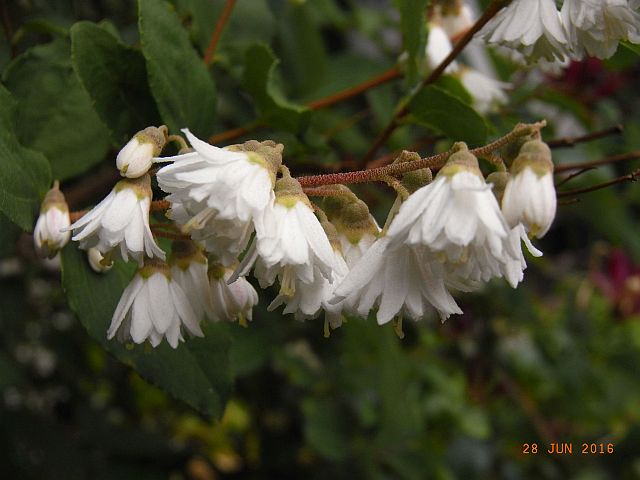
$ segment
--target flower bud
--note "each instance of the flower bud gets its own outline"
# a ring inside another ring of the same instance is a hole
[[[53,258],[57,253],[61,249],[68,243],[71,233],[68,231],[61,231],[70,226],[70,219],[68,206],[62,193],[59,189],[59,184],[57,180],[53,187],[46,195],[41,205],[40,214],[33,233],[34,243],[36,251],[40,257]]]
[[[165,125],[160,127],[149,127],[137,133],[119,152],[116,159],[116,165],[122,176],[130,178],[136,178],[145,174],[150,168],[152,164],[152,159],[160,154],[166,142],[167,129]]]
[[[473,154],[469,152],[467,145],[463,142],[456,142],[452,148],[453,152],[449,157],[445,164],[438,173],[437,177],[444,176],[451,177],[457,173],[464,171],[470,172],[482,177],[477,158]]]
[[[548,230],[555,216],[557,203],[555,188],[553,180],[553,164],[551,158],[551,152],[548,146],[540,140],[532,140],[524,143],[510,170],[511,177],[506,186],[502,200],[502,210],[507,221],[512,228],[521,222],[528,231],[530,236],[542,237]]]

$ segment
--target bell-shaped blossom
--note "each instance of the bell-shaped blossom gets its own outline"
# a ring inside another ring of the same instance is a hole
[[[111,339],[116,335],[121,342],[130,340],[139,344],[148,340],[154,348],[165,338],[171,347],[176,348],[179,342],[184,340],[182,328],[194,336],[203,336],[198,319],[187,296],[181,287],[172,279],[169,267],[165,263],[154,260],[147,260],[144,267],[139,269],[132,281],[125,289],[113,315],[111,324],[106,336]]]
[[[131,257],[141,264],[145,255],[150,258],[156,257],[161,259],[165,259],[165,253],[156,243],[151,232],[149,224],[149,211],[151,200],[150,176],[147,174],[136,179],[125,179],[118,182],[109,195],[91,210],[68,228],[74,231],[73,241],[80,241],[80,247],[84,249],[95,247],[105,256],[111,259],[119,256],[126,261]]]
[[[460,81],[472,97],[474,108],[479,112],[484,114],[496,109],[498,107],[507,103],[508,99],[505,90],[511,87],[511,84],[499,81],[471,68],[461,68],[459,75]]]
[[[524,144],[512,165],[510,178],[506,185],[502,200],[502,210],[507,221],[512,227],[522,223],[531,236],[543,237],[549,229],[555,217],[557,202],[553,176],[553,164],[551,160],[551,152],[548,146],[539,140],[532,140]]]
[[[260,221],[263,212],[272,201],[275,178],[274,165],[257,151],[242,151],[228,147],[224,149],[213,146],[197,138],[185,128],[184,132],[195,151],[173,157],[159,159],[159,161],[170,161],[175,162],[159,170],[157,174],[159,186],[167,193],[171,194],[167,199],[172,202],[182,203],[186,200],[198,203],[203,208],[213,209],[212,216],[220,219],[246,221]],[[260,145],[256,141],[253,149],[258,149]]]
[[[153,158],[159,155],[166,142],[167,128],[164,126],[159,128],[155,127],[149,127],[139,132],[121,149],[116,158],[116,165],[122,176],[130,178],[137,178],[145,174],[151,167]]]
[[[252,320],[252,309],[258,302],[258,294],[251,284],[243,277],[239,277],[232,282],[228,284],[235,270],[213,262],[209,267],[208,278],[209,276],[209,291],[212,307],[208,314],[208,318],[213,321],[233,321],[237,320],[241,325],[245,325],[247,321]]]
[[[257,259],[255,274],[263,287],[273,284],[278,275],[281,281],[281,292],[291,296],[295,291],[296,280],[299,279],[306,284],[312,283],[318,274],[329,280],[334,266],[334,253],[324,230],[314,213],[310,203],[297,180],[291,178],[287,171],[284,177],[278,180],[276,187],[276,199],[265,212],[263,225],[256,229],[256,244],[243,261],[244,265]]]
[[[502,45],[521,51],[530,61],[536,61],[541,58],[551,61],[564,59],[568,50],[568,39],[555,4],[555,0],[514,0],[504,8],[492,19],[485,25],[478,35],[491,44]]]
[[[40,214],[38,218],[33,232],[34,246],[37,252],[40,257],[53,258],[68,242],[70,238],[70,232],[66,230],[70,223],[69,209],[64,196],[60,190],[57,180],[53,187],[46,195],[41,205]]]
[[[430,23],[425,53],[426,63],[429,72],[438,67],[448,56],[451,52],[453,48],[449,37],[443,28],[436,23]],[[453,61],[446,68],[445,73],[450,73],[457,70],[458,66],[457,62]]]
[[[403,203],[388,230],[392,245],[404,244],[424,249],[423,255],[429,259],[434,258],[441,264],[448,281],[453,282],[458,278],[473,282],[485,282],[493,278],[503,276],[504,266],[514,258],[519,258],[519,252],[513,250],[509,237],[510,230],[489,185],[487,185],[478,167],[477,159],[468,152],[466,145],[456,143],[457,152],[453,154],[432,183],[417,190]]]
[[[626,0],[565,0],[561,10],[562,19],[567,31],[569,40],[574,58],[581,59],[586,55],[603,59],[611,57],[616,51],[619,41],[628,40],[634,43],[640,43],[640,14],[632,9]]]
[[[212,308],[208,276],[208,266],[207,259],[194,242],[179,240],[172,243],[172,253],[170,262],[172,279],[180,286],[185,293],[194,311],[198,320],[203,319],[206,313],[208,315]]]
[[[348,273],[349,269],[342,254],[338,232],[335,226],[328,219],[325,213],[320,211],[321,219],[320,223],[328,239],[334,254],[332,271],[330,277],[326,278],[320,271],[316,271],[312,283],[306,283],[299,278],[294,279],[295,286],[290,293],[283,289],[268,307],[271,311],[285,302],[286,306],[283,313],[291,313],[299,320],[315,318],[324,308],[325,314],[325,324],[334,328],[340,327],[342,320],[342,306],[340,302],[332,303],[335,289]],[[284,283],[281,277],[280,282]]]
[[[430,258],[425,258],[421,249],[412,247],[402,243],[392,245],[392,237],[386,236],[379,239],[371,246],[334,291],[334,298],[331,303],[341,302],[345,309],[361,316],[366,317],[373,308],[377,307],[376,318],[379,324],[387,323],[399,314],[417,320],[424,318],[432,308],[436,309],[443,321],[452,314],[458,314],[462,312],[445,286],[444,278],[433,271],[432,267],[438,265]]]

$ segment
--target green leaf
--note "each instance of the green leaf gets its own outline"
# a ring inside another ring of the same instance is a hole
[[[320,87],[327,81],[327,55],[322,35],[321,15],[314,15],[314,6],[317,2],[282,1],[270,3],[278,21],[278,42],[283,68],[287,73],[287,85],[292,95],[303,96]]]
[[[620,44],[624,47],[639,56],[640,56],[640,45],[634,44],[628,41],[624,41]]]
[[[133,367],[142,377],[206,415],[220,418],[230,390],[231,381],[228,365],[229,339],[223,328],[215,325],[204,325],[205,338],[188,338],[175,351],[164,341],[152,350],[141,344],[131,348],[114,341],[107,341],[106,334],[112,314],[123,291],[132,276],[130,265],[117,262],[113,270],[103,275],[94,273],[88,265],[84,253],[71,243],[62,251],[62,282],[70,305],[91,337],[122,362]]]
[[[151,90],[163,120],[172,132],[187,127],[198,136],[205,137],[213,132],[216,113],[216,91],[214,82],[202,60],[191,45],[187,31],[183,28],[172,6],[162,0],[139,0],[139,27],[143,52],[146,62]]]
[[[42,152],[50,161],[54,178],[62,180],[80,174],[103,159],[108,151],[110,143],[109,133],[93,109],[90,98],[80,84],[72,68],[70,57],[70,43],[68,39],[58,39],[47,45],[39,45],[30,49],[11,63],[5,73],[4,80],[7,87],[18,101],[16,117],[16,127],[19,138],[24,145]]]
[[[314,450],[327,459],[334,461],[340,461],[345,459],[349,453],[349,446],[346,426],[349,423],[336,404],[336,403],[330,400],[324,400],[312,398],[307,398],[302,405],[302,410],[305,418],[304,431],[306,440]]]
[[[285,99],[275,80],[276,68],[278,61],[271,49],[266,45],[258,44],[250,47],[246,53],[246,64],[244,74],[244,82],[252,96],[263,120],[275,127],[290,130],[296,130],[308,109],[304,106],[296,105]]]
[[[111,133],[112,138],[117,145],[123,144],[137,132],[149,126],[157,124],[160,118],[146,82],[147,76],[144,58],[141,53],[123,44],[108,31],[91,22],[78,22],[71,28],[72,52],[72,60],[73,66],[82,84],[92,100],[94,108]]]
[[[471,107],[456,97],[435,86],[426,86],[413,98],[409,106],[410,113],[420,123],[428,126],[454,140],[467,142],[471,146],[476,146],[484,143],[488,130],[484,119]]]
[[[427,0],[395,0],[401,15],[400,27],[402,35],[404,50],[408,53],[407,71],[406,75],[407,81],[410,85],[415,83],[418,73],[419,57],[424,55],[424,46],[426,35],[425,18],[424,14],[427,4]]]
[[[34,214],[38,208],[41,197],[51,185],[51,170],[48,161],[41,153],[25,148],[19,143],[14,129],[15,119],[16,101],[6,89],[0,85],[0,142],[0,211],[24,230],[31,231],[34,223]]]

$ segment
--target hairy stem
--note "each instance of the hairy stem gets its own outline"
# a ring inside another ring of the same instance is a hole
[[[303,187],[315,187],[334,184],[346,184],[379,181],[390,176],[397,176],[412,171],[424,168],[437,168],[443,164],[453,151],[450,150],[442,153],[410,162],[399,163],[371,169],[352,172],[336,173],[330,174],[298,177],[297,179]],[[542,128],[547,124],[544,120],[533,124],[521,124],[515,127],[510,133],[487,145],[469,150],[472,154],[483,157],[508,144],[520,137],[528,135]]]

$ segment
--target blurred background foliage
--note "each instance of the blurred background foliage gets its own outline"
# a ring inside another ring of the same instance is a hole
[[[16,479],[216,479],[220,478],[523,479],[640,479],[640,281],[639,188],[621,185],[580,196],[579,202],[561,206],[553,229],[538,245],[546,256],[529,260],[525,281],[516,291],[497,281],[480,293],[459,298],[465,313],[441,325],[435,317],[404,325],[405,339],[398,339],[392,327],[354,318],[324,339],[321,319],[302,323],[265,310],[273,291],[266,291],[248,329],[235,324],[207,326],[205,340],[190,340],[176,351],[116,345],[103,338],[106,324],[131,271],[123,264],[103,278],[91,273],[74,244],[64,251],[62,283],[59,263],[36,261],[27,233],[51,178],[60,179],[73,210],[96,203],[115,183],[114,155],[138,129],[166,122],[174,132],[185,125],[204,137],[240,127],[255,130],[241,138],[273,139],[285,144],[285,162],[299,175],[354,167],[417,80],[425,36],[422,0],[238,0],[209,67],[202,60],[225,2],[221,0],[139,0],[21,0],[1,2],[4,37],[0,44],[3,207],[0,214],[0,452],[0,477]],[[622,124],[623,134],[554,151],[555,163],[592,160],[640,149],[639,61],[635,51],[622,47],[612,60],[575,63],[559,74],[526,73],[495,55],[491,58],[501,79],[513,82],[510,104],[484,119],[469,106],[470,99],[454,78],[446,77],[412,111],[414,118],[391,137],[387,151],[409,148],[426,155],[463,137],[472,143],[509,130],[519,121],[550,120],[544,138],[571,136]],[[406,76],[326,109],[311,109],[304,104],[344,90],[391,68],[405,48],[409,53]],[[602,182],[630,171],[630,162],[594,169],[569,182],[567,189]],[[374,184],[357,189],[381,222],[392,199],[387,188]],[[573,455],[545,455],[549,442],[573,442]],[[613,444],[614,453],[581,455],[581,444]],[[433,97],[461,114],[452,120],[428,105]],[[522,454],[524,444],[539,444],[539,454]],[[13,203],[12,191],[24,194]]]

